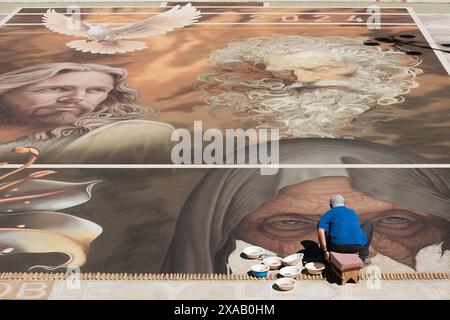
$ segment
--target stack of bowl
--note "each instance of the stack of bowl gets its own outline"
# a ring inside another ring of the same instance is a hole
[[[304,255],[303,253],[295,253],[297,254],[293,254],[286,257],[282,260],[284,265],[287,266],[301,266],[302,264],[303,259]]]
[[[274,270],[279,268],[280,267],[281,267],[283,260],[282,258],[274,256],[270,256],[272,257],[268,257],[263,260],[263,263],[269,266],[271,270]]]

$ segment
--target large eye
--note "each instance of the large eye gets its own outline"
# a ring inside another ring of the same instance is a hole
[[[420,227],[422,220],[420,216],[412,212],[404,210],[388,210],[390,211],[381,212],[376,218],[372,220],[378,226],[383,228],[398,229],[414,229]]]
[[[308,216],[311,215],[306,215],[294,213],[295,214],[290,213],[286,214],[284,213],[275,215],[267,219],[260,225],[260,229],[271,237],[273,238],[288,239],[296,239],[303,234],[311,232],[315,230],[317,222]]]
[[[282,220],[278,221],[268,222],[273,226],[283,228],[295,228],[304,226],[311,223],[310,221],[298,220]]]
[[[398,224],[412,222],[412,221],[413,220],[402,217],[397,216],[393,216],[391,217],[387,217],[380,220],[378,221],[382,223],[393,224]]]

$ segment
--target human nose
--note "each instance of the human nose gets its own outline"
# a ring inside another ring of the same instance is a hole
[[[63,103],[76,103],[84,100],[86,95],[86,93],[82,90],[75,90],[65,94],[65,95],[58,98],[57,101]]]

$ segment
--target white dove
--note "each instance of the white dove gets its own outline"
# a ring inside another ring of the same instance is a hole
[[[76,40],[66,43],[66,45],[78,51],[102,54],[108,54],[123,53],[148,48],[144,42],[124,41],[121,39],[129,39],[160,35],[192,24],[197,21],[201,16],[200,11],[195,8],[190,3],[182,7],[178,5],[165,12],[144,20],[121,27],[115,28],[109,28],[103,25],[92,25],[74,19],[57,12],[53,9],[48,10],[43,17],[43,23],[50,30],[67,35],[80,36],[85,37],[89,40]]]

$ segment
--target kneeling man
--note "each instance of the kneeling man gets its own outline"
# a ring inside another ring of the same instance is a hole
[[[370,263],[368,258],[369,254],[369,248],[373,232],[373,225],[369,222],[365,222],[360,227],[360,222],[358,216],[355,211],[345,206],[345,201],[343,195],[335,195],[330,198],[330,205],[331,209],[324,214],[320,219],[318,223],[318,235],[320,246],[324,253],[325,259],[329,260],[329,251],[344,253],[357,253],[366,265]]]

